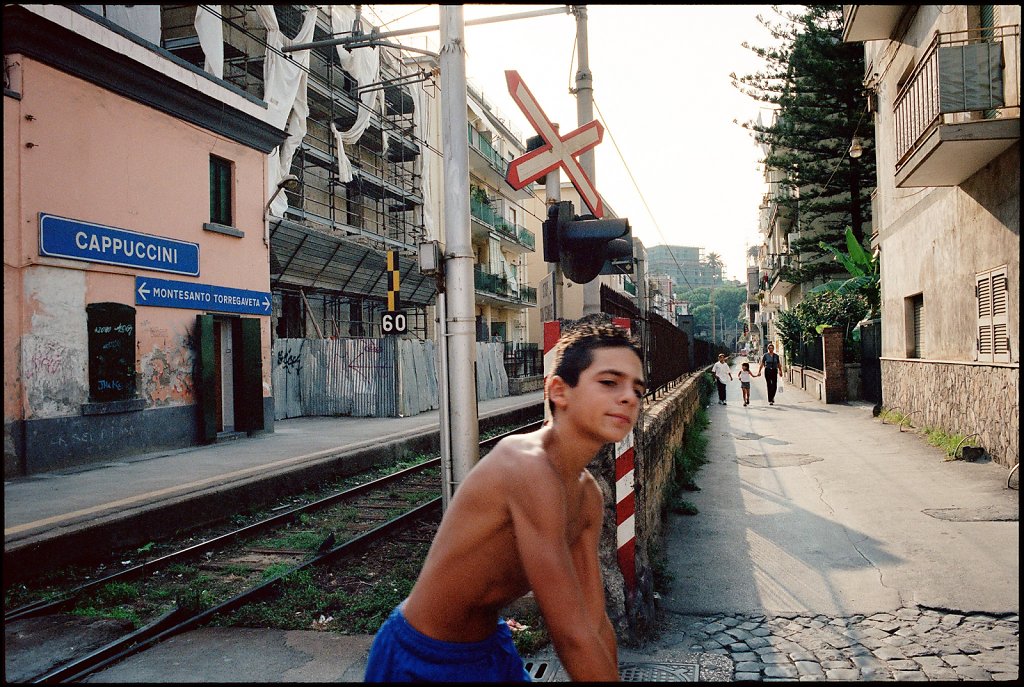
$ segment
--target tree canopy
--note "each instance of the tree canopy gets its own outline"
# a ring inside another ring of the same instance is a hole
[[[779,170],[784,178],[774,201],[798,218],[802,236],[790,245],[791,252],[801,258],[799,267],[785,267],[787,281],[802,283],[841,273],[842,265],[833,260],[809,261],[821,254],[820,240],[841,250],[845,247],[845,229],[849,226],[858,243],[867,246],[865,232],[870,220],[870,195],[875,183],[875,165],[873,152],[873,128],[862,83],[864,69],[862,44],[842,42],[842,5],[819,5],[804,7],[802,13],[784,12],[775,5],[772,9],[781,19],[773,21],[758,17],[778,43],[767,48],[744,45],[765,61],[765,68],[757,73],[738,77],[731,73],[733,85],[746,95],[777,107],[776,115],[770,123],[751,121],[741,124],[767,152],[762,162],[769,168]],[[866,154],[856,159],[848,154],[853,137],[860,138]]]

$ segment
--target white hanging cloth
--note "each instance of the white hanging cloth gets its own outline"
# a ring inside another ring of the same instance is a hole
[[[83,5],[83,7],[104,17],[113,23],[142,38],[158,46],[161,44],[161,22],[160,5]]]
[[[431,176],[430,166],[427,160],[428,150],[424,142],[429,140],[430,117],[425,116],[428,106],[428,97],[421,83],[415,83],[411,87],[415,105],[413,116],[414,135],[420,148],[420,155],[416,157],[415,168],[420,180],[421,187],[423,222],[425,234],[425,240],[432,240],[437,238],[432,211],[432,189],[430,183]]]
[[[340,132],[332,121],[330,127],[335,137],[339,168],[339,180],[348,183],[353,177],[351,164],[344,150],[344,144],[354,145],[362,136],[369,124],[371,113],[383,111],[383,89],[379,89],[361,93],[359,99],[362,105],[358,110],[354,125],[348,131]],[[350,51],[340,45],[337,47],[340,65],[355,79],[359,88],[380,81],[380,55],[377,47],[358,48]],[[331,5],[332,31],[334,35],[345,34],[351,32],[355,18],[354,7],[347,5]]]
[[[204,70],[217,78],[223,78],[223,22],[209,8],[221,9],[221,6],[210,6],[198,5],[194,25],[200,42],[200,46],[204,53]]]
[[[289,173],[292,159],[307,130],[308,105],[307,82],[310,51],[304,50],[281,54],[281,48],[295,44],[310,42],[313,36],[317,13],[317,6],[310,6],[306,13],[303,23],[296,36],[290,39],[284,35],[279,26],[273,5],[256,5],[255,10],[267,29],[266,39],[268,46],[264,67],[264,100],[268,105],[268,122],[275,126],[286,130],[288,137],[269,157],[268,194],[273,194],[282,178]],[[286,193],[279,193],[271,207],[271,213],[281,217],[287,209]]]

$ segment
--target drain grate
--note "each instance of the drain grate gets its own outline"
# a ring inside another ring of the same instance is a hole
[[[667,663],[624,663],[619,666],[620,680],[627,682],[699,682],[699,666],[695,664]]]
[[[536,682],[541,681],[551,681],[556,672],[551,663],[544,661],[525,661],[524,666],[532,681]]]
[[[620,663],[619,667],[620,679],[625,682],[698,682],[700,673],[698,664],[682,663]],[[532,681],[538,682],[566,681],[566,676],[558,677],[560,665],[549,661],[525,661],[524,666]]]

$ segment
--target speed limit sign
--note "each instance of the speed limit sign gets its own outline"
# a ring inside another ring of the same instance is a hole
[[[392,335],[403,334],[407,332],[407,321],[405,313],[393,311],[385,311],[382,317],[381,324],[382,333],[386,335]]]

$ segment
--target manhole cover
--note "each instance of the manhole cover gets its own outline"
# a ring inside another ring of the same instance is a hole
[[[695,664],[653,663],[624,663],[619,666],[620,680],[630,682],[697,682],[699,678],[699,666]]]
[[[993,505],[971,508],[960,508],[926,509],[921,512],[937,519],[955,522],[988,522],[1009,521],[1014,522],[1019,521],[1019,512],[1016,505]]]
[[[740,456],[736,459],[739,464],[750,467],[761,468],[777,468],[804,465],[824,460],[820,457],[812,456],[806,454],[786,453],[760,454],[745,456]]]

